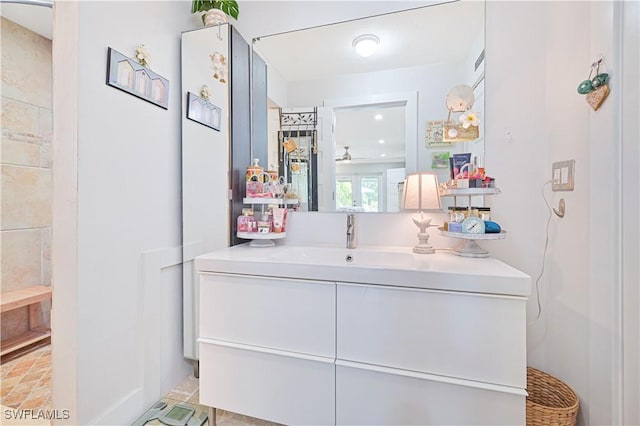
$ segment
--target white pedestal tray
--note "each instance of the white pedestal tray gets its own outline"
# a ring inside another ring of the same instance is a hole
[[[237,237],[243,239],[250,239],[249,246],[254,247],[270,247],[275,245],[275,239],[282,239],[286,237],[286,232],[273,233],[273,232],[268,233],[248,232],[237,232]],[[242,204],[260,205],[263,207],[262,212],[265,205],[294,205],[298,203],[298,199],[278,198],[245,197]]]
[[[286,237],[286,232],[274,233],[268,233],[246,232],[237,232],[238,238],[246,239],[250,239],[249,246],[254,247],[270,247],[276,245],[274,240],[278,239],[282,239]]]
[[[462,240],[459,245],[455,247],[453,253],[459,256],[481,258],[489,257],[489,252],[483,249],[477,244],[476,240],[496,240],[505,239],[507,232],[503,231],[496,233],[473,234],[458,232],[453,232],[445,231],[442,227],[438,228],[443,236],[460,239]]]
[[[463,241],[454,249],[453,253],[457,255],[465,257],[484,258],[489,257],[489,252],[483,249],[477,244],[476,240],[498,240],[506,238],[506,230],[498,233],[471,234],[459,232],[452,232],[444,231],[443,228],[439,228],[442,235],[448,237],[462,239]],[[468,208],[471,209],[471,197],[476,196],[496,195],[501,193],[500,188],[451,188],[440,191],[440,197],[454,197],[454,206],[457,206],[457,197],[468,197]]]

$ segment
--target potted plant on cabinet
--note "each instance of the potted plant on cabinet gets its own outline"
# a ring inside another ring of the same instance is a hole
[[[205,26],[215,25],[228,22],[228,16],[230,16],[237,20],[239,13],[239,6],[236,0],[193,0],[191,11],[192,13],[205,12],[202,16],[202,21]]]

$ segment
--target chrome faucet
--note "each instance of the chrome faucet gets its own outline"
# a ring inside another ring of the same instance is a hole
[[[346,248],[351,249],[356,249],[356,237],[355,216],[353,213],[347,214],[347,220],[346,243]]]

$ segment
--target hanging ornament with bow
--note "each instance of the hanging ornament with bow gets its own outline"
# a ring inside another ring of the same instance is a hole
[[[604,60],[601,58],[592,64],[588,79],[581,82],[576,90],[580,94],[586,95],[586,102],[592,107],[594,111],[597,111],[600,106],[604,101],[610,92],[608,84],[609,76],[607,73],[599,73],[599,66]],[[595,70],[595,77],[592,77]]]

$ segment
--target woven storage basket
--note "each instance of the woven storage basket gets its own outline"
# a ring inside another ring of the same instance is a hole
[[[577,396],[570,387],[558,379],[544,372],[528,366],[527,371],[527,389],[528,395],[526,399],[526,425],[531,426],[554,425],[562,426],[567,425],[575,425],[579,406],[579,400]]]

